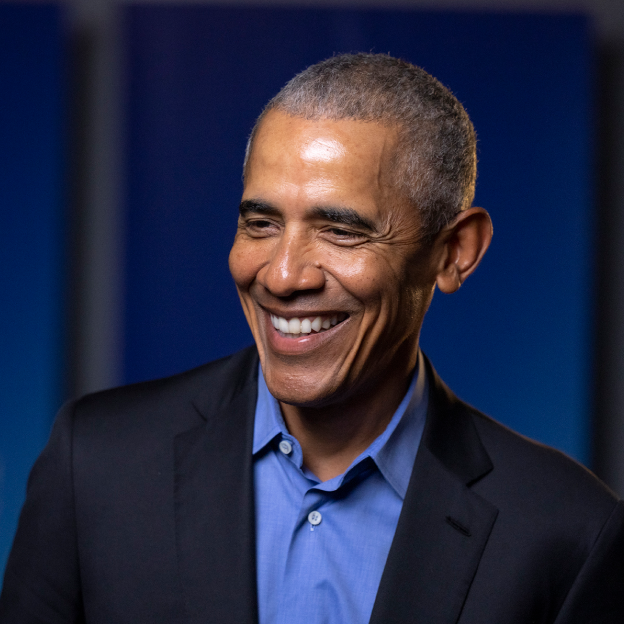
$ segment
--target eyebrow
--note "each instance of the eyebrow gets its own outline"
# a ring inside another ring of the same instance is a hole
[[[336,207],[318,206],[311,209],[309,212],[311,216],[347,226],[356,227],[371,232],[376,232],[377,229],[372,221],[359,214],[356,210],[346,207]],[[255,200],[243,200],[239,207],[239,212],[242,217],[251,214],[261,214],[273,216],[281,216],[282,212],[276,207],[261,201]]]
[[[239,207],[239,214],[243,217],[252,214],[261,214],[275,216],[281,215],[281,211],[275,207],[267,203],[255,200],[243,200]]]
[[[314,207],[311,212],[314,216],[336,223],[358,228],[366,230],[370,232],[378,231],[372,221],[362,216],[355,209],[344,207]]]

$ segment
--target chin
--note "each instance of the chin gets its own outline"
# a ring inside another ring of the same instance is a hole
[[[274,372],[269,372],[263,366],[263,372],[267,386],[272,395],[279,401],[287,404],[304,407],[321,407],[336,402],[336,398],[340,391],[340,384],[336,382],[336,375],[333,373],[322,375],[320,379],[311,379],[309,374],[294,375],[290,373],[284,375]]]

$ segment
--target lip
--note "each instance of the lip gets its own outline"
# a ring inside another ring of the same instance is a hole
[[[273,326],[270,319],[271,314],[288,318],[297,317],[301,318],[333,315],[333,312],[314,312],[299,310],[289,310],[288,313],[261,308],[265,333],[271,350],[282,355],[301,355],[321,347],[327,342],[335,338],[338,333],[342,332],[351,319],[350,315],[344,320],[331,328],[318,333],[301,334],[299,338],[287,338],[283,336]]]

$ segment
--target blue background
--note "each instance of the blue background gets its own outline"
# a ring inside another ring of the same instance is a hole
[[[26,479],[31,466],[48,437],[51,421],[60,402],[64,363],[63,338],[65,247],[64,187],[65,145],[65,55],[59,7],[2,5],[0,9],[0,294],[1,298],[0,313],[0,571],[8,553],[25,490]]]

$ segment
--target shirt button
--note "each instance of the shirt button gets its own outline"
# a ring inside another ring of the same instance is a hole
[[[279,450],[285,455],[289,455],[292,451],[292,444],[287,440],[281,440],[279,444]]]
[[[322,520],[322,516],[320,512],[316,511],[311,511],[308,516],[308,520],[311,525],[315,526],[320,524]]]

